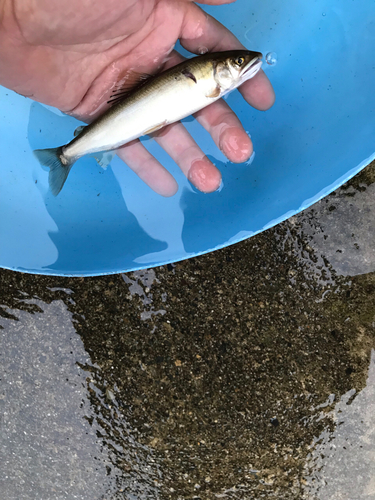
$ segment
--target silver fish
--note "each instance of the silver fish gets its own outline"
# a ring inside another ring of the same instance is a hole
[[[57,148],[37,150],[33,151],[41,164],[50,167],[49,183],[52,193],[56,196],[61,190],[74,163],[82,156],[99,152],[114,150],[127,143],[142,136],[153,133],[170,124],[178,121],[200,110],[216,101],[251,78],[261,69],[262,53],[242,50],[224,52],[210,53],[189,59],[155,76],[151,77],[126,94],[115,95],[113,105],[92,123],[84,127],[72,141],[65,145]]]

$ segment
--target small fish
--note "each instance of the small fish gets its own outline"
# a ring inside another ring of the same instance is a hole
[[[190,59],[142,82],[129,92],[125,90],[118,91],[109,102],[112,106],[88,126],[79,127],[76,137],[66,145],[51,149],[34,150],[34,152],[41,164],[50,168],[49,183],[52,193],[56,196],[61,190],[74,163],[84,155],[114,150],[123,145],[142,136],[153,133],[170,124],[178,121],[206,107],[254,76],[262,68],[262,53],[242,50],[210,53]]]

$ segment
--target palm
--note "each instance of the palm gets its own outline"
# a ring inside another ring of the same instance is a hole
[[[171,51],[178,38],[191,51],[198,52],[202,49],[219,50],[238,48],[239,44],[234,36],[212,18],[207,18],[197,6],[189,1],[163,0],[92,0],[85,2],[50,0],[37,0],[37,8],[33,11],[26,0],[5,0],[5,9],[5,24],[8,29],[0,33],[0,65],[1,83],[24,95],[53,106],[87,121],[103,111],[103,106],[115,86],[126,80],[132,80],[134,73],[152,73],[176,62],[178,56]],[[200,113],[198,118],[231,160],[240,161],[251,154],[251,142],[242,129],[237,119],[227,108],[225,102],[219,102]],[[196,146],[195,157],[207,165],[195,164],[198,175],[192,176],[190,171],[193,166],[194,158],[177,161],[176,157],[185,151],[171,145],[182,142],[191,153],[193,141],[180,124],[176,124],[157,139],[194,183],[203,190],[213,190],[210,186],[199,185],[204,177],[212,177],[212,188],[220,181],[215,169]],[[120,156],[154,189],[164,195],[172,194],[175,189],[168,173],[136,143],[122,148]],[[263,75],[258,80],[259,84],[249,88],[245,98],[258,108],[264,109],[272,105],[273,99],[272,89]],[[220,129],[232,129],[231,144],[227,152],[222,133],[214,131]],[[223,0],[212,0],[212,3],[223,3]],[[205,171],[203,177],[199,171],[204,167]],[[143,168],[147,163],[148,171]]]
[[[93,95],[90,99],[86,111],[91,112],[94,105],[94,94],[98,95],[126,74],[127,69],[141,66],[144,71],[153,72],[168,51],[178,38],[184,14],[180,8],[179,19],[171,19],[171,1],[164,0],[154,7],[155,0],[139,0],[132,5],[123,1],[103,1],[93,0],[89,8],[85,3],[75,1],[71,2],[75,17],[74,25],[67,13],[69,6],[66,2],[46,2],[48,13],[41,11],[30,24],[30,13],[21,4],[18,13],[19,26],[24,39],[22,49],[29,74],[25,76],[25,65],[17,65],[13,88],[18,92],[57,107],[65,112],[76,108],[90,89]],[[54,24],[58,26],[51,32],[45,27]]]

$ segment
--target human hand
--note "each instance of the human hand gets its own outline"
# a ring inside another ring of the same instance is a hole
[[[0,83],[32,99],[51,105],[84,121],[90,122],[104,111],[113,88],[136,73],[155,73],[178,63],[182,58],[173,49],[178,38],[184,48],[195,54],[207,51],[219,51],[244,48],[231,32],[189,0],[88,0],[84,2],[52,0],[0,0]],[[154,134],[155,139],[178,165],[193,184],[202,192],[212,192],[220,186],[221,173],[208,159],[181,123],[175,123]],[[252,143],[238,119],[222,99],[193,115],[211,135],[216,144],[232,162],[245,162],[252,154]],[[175,179],[147,150],[137,139],[120,148],[117,153],[134,172],[155,191],[164,196],[174,195],[178,188]],[[239,89],[246,101],[255,108],[265,110],[272,106],[274,99],[273,88],[264,73],[261,71]],[[228,3],[228,0],[202,0],[202,3],[219,4]]]

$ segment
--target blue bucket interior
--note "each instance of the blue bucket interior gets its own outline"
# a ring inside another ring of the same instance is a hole
[[[193,188],[166,154],[154,141],[145,139],[144,144],[175,176],[179,184],[179,192],[173,198],[163,198],[150,190],[116,156],[107,170],[103,170],[92,158],[83,158],[75,165],[63,190],[56,199],[48,190],[48,172],[39,165],[32,153],[33,149],[57,146],[69,142],[79,122],[51,108],[32,101],[0,87],[0,211],[0,266],[26,272],[61,275],[93,275],[119,272],[154,266],[191,257],[243,240],[272,226],[308,207],[349,179],[374,159],[375,144],[374,123],[375,99],[375,10],[373,1],[331,0],[299,1],[268,0],[263,2],[239,0],[235,4],[205,9],[234,32],[248,49],[277,53],[277,65],[263,67],[275,87],[277,102],[268,112],[256,111],[246,104],[238,92],[232,93],[227,100],[253,138],[255,154],[252,162],[236,165],[231,163],[218,151],[210,137],[191,117],[183,121],[202,148],[222,172],[223,184],[221,191],[205,195]]]

